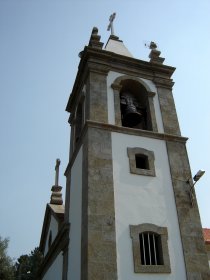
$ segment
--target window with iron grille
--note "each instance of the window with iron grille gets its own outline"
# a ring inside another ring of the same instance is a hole
[[[158,234],[151,232],[144,232],[140,234],[139,235],[140,248],[141,264],[144,265],[163,265],[162,253],[161,246],[161,238]]]
[[[132,239],[132,243],[134,264],[134,272],[139,273],[170,273],[171,271],[170,266],[170,262],[168,248],[168,235],[166,227],[160,227],[153,224],[145,223],[146,224],[134,225],[130,225],[130,234]]]

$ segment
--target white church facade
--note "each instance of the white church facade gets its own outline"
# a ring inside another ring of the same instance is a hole
[[[151,42],[150,62],[135,59],[117,36],[111,35],[105,47],[100,40],[97,28],[93,28],[89,43],[80,54],[81,59],[73,88],[66,109],[70,114],[71,136],[69,162],[65,172],[66,180],[66,199],[64,207],[58,177],[52,189],[51,203],[47,204],[39,249],[44,253],[44,259],[39,278],[45,280],[154,280],[206,280],[210,278],[207,256],[203,239],[202,229],[195,194],[190,195],[191,172],[186,149],[186,138],[181,135],[172,93],[173,82],[172,78],[175,68],[163,64],[164,60],[157,49],[155,43]],[[57,160],[56,171],[58,176],[59,163]]]

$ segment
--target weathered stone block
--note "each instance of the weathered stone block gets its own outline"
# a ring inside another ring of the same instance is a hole
[[[174,102],[172,94],[172,91],[169,89],[161,87],[158,87],[158,94],[161,111],[164,129],[164,132],[168,134],[179,135],[181,135],[178,121],[176,111]]]

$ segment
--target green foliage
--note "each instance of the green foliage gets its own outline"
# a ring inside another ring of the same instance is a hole
[[[0,237],[0,280],[36,280],[37,278],[36,276],[39,269],[41,265],[43,257],[38,248],[36,248],[28,255],[21,255],[18,259],[14,266],[14,264],[11,258],[7,255],[7,251],[9,242],[9,238],[2,239],[1,235]]]
[[[9,240],[8,238],[2,239],[1,235],[0,238],[0,280],[14,280],[14,268],[12,260],[7,254],[7,251]]]
[[[38,248],[35,248],[31,253],[30,255],[21,255],[18,259],[15,265],[15,271],[16,269],[15,275],[15,279],[18,280],[36,280],[37,278],[36,276],[39,269],[41,265],[43,257]]]

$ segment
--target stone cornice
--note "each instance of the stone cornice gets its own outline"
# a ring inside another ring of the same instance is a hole
[[[185,137],[168,134],[155,132],[146,130],[136,129],[108,124],[90,121],[87,121],[87,126],[101,129],[110,130],[113,132],[124,133],[126,134],[140,136],[145,137],[162,140],[169,141],[184,142],[185,144],[188,139],[188,138]]]
[[[64,174],[66,176],[68,176],[68,174],[73,164],[79,150],[83,142],[83,139],[86,133],[88,128],[95,128],[99,129],[108,130],[112,132],[123,133],[125,134],[138,136],[156,139],[175,142],[179,142],[186,143],[188,139],[189,138],[169,134],[161,133],[150,131],[125,127],[113,125],[111,124],[101,123],[88,120],[87,120],[82,130],[80,138],[67,166],[66,170]]]
[[[164,65],[160,64],[155,64],[145,61],[117,54],[104,50],[96,49],[88,46],[84,48],[79,66],[77,76],[74,84],[73,89],[67,104],[66,111],[71,112],[77,93],[81,88],[87,76],[88,71],[92,71],[103,74],[107,74],[110,69],[113,71],[119,72],[123,74],[128,74],[138,76],[152,80],[156,83],[157,82],[167,87],[172,87],[173,81],[170,79],[175,69],[174,67]]]
[[[170,79],[166,80],[168,79],[158,78],[160,77],[155,77],[154,79],[153,77],[153,82],[155,83],[157,87],[162,87],[172,89],[172,88],[174,84],[174,82]]]

